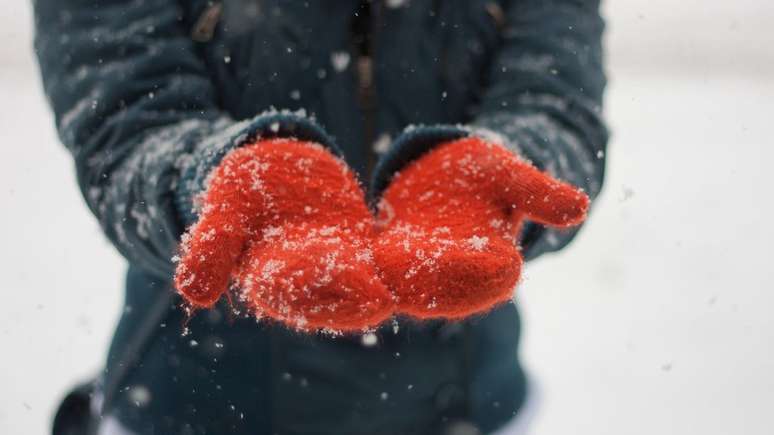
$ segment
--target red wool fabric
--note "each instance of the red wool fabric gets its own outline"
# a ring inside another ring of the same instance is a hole
[[[361,330],[376,326],[391,315],[393,307],[392,295],[377,276],[371,251],[374,223],[354,174],[338,159],[319,144],[285,139],[264,140],[232,151],[213,172],[203,200],[200,220],[184,236],[180,261],[176,270],[175,285],[180,294],[195,307],[211,307],[231,285],[237,297],[259,316],[267,316],[296,329],[308,331],[323,329],[340,332]]]
[[[380,202],[378,221],[380,233],[374,246],[374,252],[382,280],[396,295],[397,311],[420,319],[433,318],[459,319],[486,311],[511,298],[521,273],[522,259],[516,240],[524,219],[556,227],[568,227],[580,224],[585,218],[590,200],[581,190],[547,175],[501,146],[470,137],[443,144],[410,164],[395,176]]]

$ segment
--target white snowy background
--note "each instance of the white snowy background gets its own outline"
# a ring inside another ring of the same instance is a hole
[[[774,240],[771,172],[774,167],[774,3],[766,0],[616,0],[607,3],[610,84],[606,110],[613,131],[606,187],[586,228],[570,250],[530,265],[518,296],[525,316],[524,360],[542,385],[542,403],[532,434],[647,435],[653,434],[770,435],[774,429]],[[55,405],[68,386],[100,369],[121,304],[124,263],[103,237],[77,191],[71,159],[56,139],[51,116],[43,98],[31,47],[31,15],[26,0],[3,0],[0,4],[0,289],[0,434],[46,434]]]

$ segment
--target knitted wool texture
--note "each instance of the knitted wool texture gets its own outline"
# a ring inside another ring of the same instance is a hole
[[[380,202],[377,222],[381,229],[373,249],[383,282],[396,294],[397,311],[419,318],[436,318],[459,319],[488,310],[500,303],[510,300],[520,276],[522,258],[516,243],[524,218],[543,224],[566,228],[584,221],[589,204],[589,198],[575,187],[557,180],[518,158],[504,147],[472,137],[443,144],[411,163],[395,176]]]
[[[322,329],[339,332],[361,330],[378,325],[392,313],[392,296],[377,276],[371,251],[374,222],[355,177],[345,164],[320,145],[284,139],[274,139],[239,148],[229,153],[213,172],[203,198],[200,218],[183,238],[181,258],[176,271],[175,284],[178,291],[193,307],[211,307],[231,285],[238,298],[258,316],[267,316],[296,329],[308,331]]]

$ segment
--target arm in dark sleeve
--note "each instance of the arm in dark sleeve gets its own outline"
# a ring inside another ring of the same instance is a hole
[[[310,120],[292,113],[265,113],[247,121],[235,122],[218,109],[216,92],[183,24],[181,7],[174,0],[36,0],[34,4],[36,30],[35,47],[41,70],[45,92],[53,109],[60,138],[74,157],[79,185],[88,205],[115,246],[133,264],[162,277],[171,278],[173,267],[171,260],[184,226],[195,220],[193,198],[203,187],[207,173],[227,151],[258,135],[290,135],[331,145],[330,138]]]
[[[599,0],[516,0],[507,11],[502,45],[490,71],[490,82],[473,125],[500,134],[508,146],[554,176],[581,188],[593,199],[599,194],[603,182],[605,149],[608,135],[601,117],[601,109],[605,78],[603,69],[601,40],[604,24],[599,14]],[[560,249],[570,242],[579,229],[561,231],[531,224],[523,239],[526,258],[532,258],[542,253]]]
[[[392,174],[408,162],[440,143],[471,134],[483,136],[502,143],[515,152],[556,177],[584,189],[593,200],[602,187],[607,131],[601,118],[601,106],[605,80],[603,69],[601,40],[604,24],[599,14],[599,0],[514,0],[506,9],[498,10],[503,26],[500,46],[493,58],[481,102],[470,124],[465,126],[427,126],[411,128],[398,138],[376,168],[373,188],[375,196],[386,187]],[[546,252],[559,250],[570,242],[579,229],[557,230],[529,222],[521,239],[525,258],[532,259]]]

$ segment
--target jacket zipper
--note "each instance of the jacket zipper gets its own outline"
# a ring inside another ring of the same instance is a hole
[[[366,157],[365,179],[370,178],[376,159],[376,155],[373,147],[376,131],[375,119],[376,111],[376,97],[374,83],[374,37],[378,26],[380,1],[371,1],[370,15],[367,19],[369,24],[367,31],[371,36],[366,38],[368,46],[365,54],[360,52],[357,53],[357,88],[358,101],[363,118],[364,142]]]

